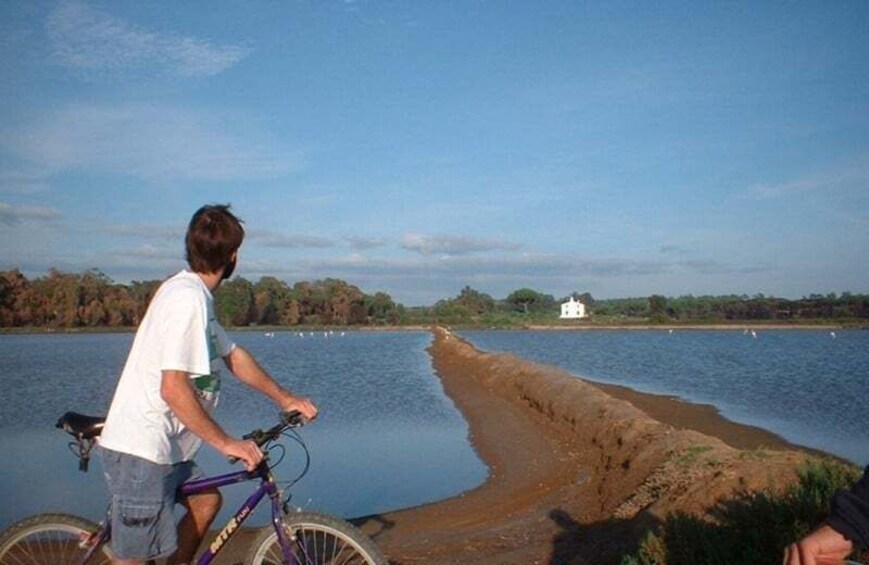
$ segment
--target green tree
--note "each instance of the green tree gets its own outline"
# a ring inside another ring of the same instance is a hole
[[[454,300],[457,304],[467,309],[471,314],[478,315],[495,310],[495,300],[487,294],[478,291],[466,285]]]
[[[552,296],[541,293],[529,288],[522,288],[512,292],[507,296],[506,301],[515,311],[520,311],[527,314],[533,311],[540,311],[550,307],[554,304],[554,300]]]
[[[579,292],[575,292],[571,294],[574,298],[576,300],[583,303],[587,309],[592,309],[595,305],[595,300],[589,292],[577,293]]]
[[[667,311],[667,301],[666,297],[659,295],[653,295],[649,297],[649,319],[654,323],[661,323],[666,322],[668,318]]]
[[[290,289],[284,282],[274,277],[261,277],[253,287],[254,309],[253,317],[256,323],[263,325],[273,325],[281,323],[282,313],[286,306]]]
[[[374,323],[379,324],[387,323],[394,324],[398,322],[398,314],[396,305],[388,293],[378,292],[371,296],[367,296],[365,300],[365,307],[368,320]]]
[[[238,276],[233,279],[222,283],[214,294],[216,314],[221,325],[241,327],[249,325],[253,319],[255,309],[252,283],[243,277]]]

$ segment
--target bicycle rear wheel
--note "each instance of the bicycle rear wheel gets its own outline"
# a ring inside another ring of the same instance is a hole
[[[82,540],[97,531],[97,525],[85,519],[67,514],[54,513],[35,515],[24,519],[12,525],[0,535],[0,565],[79,565],[87,552],[87,548],[82,546]],[[107,546],[103,545],[89,560],[88,564],[111,564],[111,554]]]
[[[298,565],[385,565],[387,562],[371,539],[354,526],[342,519],[330,515],[313,512],[302,512],[283,516],[283,527],[291,541],[291,549]],[[246,565],[285,565],[283,553],[277,535],[273,529],[266,529],[256,540],[253,545],[253,550],[246,561]]]

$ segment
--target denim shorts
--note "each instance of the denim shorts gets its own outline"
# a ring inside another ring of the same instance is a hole
[[[112,530],[111,548],[116,558],[127,560],[142,560],[167,557],[177,549],[177,534],[173,511],[174,504],[179,501],[177,494],[179,486],[187,481],[203,477],[203,473],[193,461],[167,465],[158,464],[133,455],[100,448],[99,452],[111,499]]]

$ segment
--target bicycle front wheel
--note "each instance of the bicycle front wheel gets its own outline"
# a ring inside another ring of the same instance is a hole
[[[387,563],[372,540],[351,524],[342,519],[330,515],[313,512],[302,512],[284,516],[282,525],[290,541],[290,550],[296,561],[290,561],[290,565],[383,565]],[[253,550],[246,561],[246,565],[287,565],[276,532],[272,529],[267,529],[254,541]]]
[[[55,565],[80,564],[88,550],[83,541],[99,529],[97,525],[87,520],[73,515],[55,513],[35,515],[24,519],[14,524],[0,535],[0,565]],[[107,546],[103,545],[95,553],[87,564],[111,564],[111,555]]]

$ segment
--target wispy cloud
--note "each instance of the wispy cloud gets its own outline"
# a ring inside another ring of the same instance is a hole
[[[33,194],[43,192],[49,189],[49,177],[44,174],[15,171],[5,171],[0,173],[0,193],[15,194]]]
[[[832,170],[803,178],[779,183],[761,183],[751,186],[747,192],[754,197],[764,199],[793,196],[801,194],[844,188],[857,183],[864,185],[869,179],[869,162],[865,158],[862,163],[847,166],[839,170]]]
[[[685,255],[689,253],[687,249],[678,245],[662,245],[660,248],[660,253],[666,255]]]
[[[399,280],[431,277],[452,278],[459,284],[474,278],[502,279],[533,278],[545,286],[548,280],[567,277],[580,278],[615,278],[629,276],[656,275],[672,271],[672,264],[654,261],[643,261],[613,258],[593,258],[585,259],[569,258],[559,255],[533,254],[523,254],[501,257],[459,257],[375,258],[356,253],[349,256],[296,260],[290,264],[268,260],[257,262],[246,262],[243,266],[244,270],[258,273],[292,277],[314,277],[336,276],[352,278],[361,277],[374,277]]]
[[[712,260],[689,260],[679,262],[678,265],[689,269],[703,275],[720,275],[749,274],[769,271],[771,267],[762,265],[746,266],[735,266]]]
[[[41,206],[19,205],[14,206],[6,203],[0,202],[0,223],[10,226],[17,225],[26,222],[51,222],[59,219],[61,216],[60,212],[53,208]]]
[[[350,247],[361,250],[382,247],[388,245],[388,241],[381,238],[373,238],[357,236],[344,236],[344,239]]]
[[[208,41],[192,37],[162,34],[138,27],[112,15],[75,1],[63,1],[48,15],[45,26],[54,58],[58,63],[72,68],[103,71],[108,70],[163,70],[170,73],[187,76],[210,76],[218,74],[235,65],[250,54],[251,48],[247,46],[231,45],[215,45]]]
[[[517,250],[521,245],[509,242],[487,240],[464,236],[435,236],[416,233],[405,233],[402,238],[401,246],[405,249],[425,255],[437,254],[458,255],[497,250]]]
[[[170,226],[146,223],[115,225],[110,225],[97,228],[94,231],[115,236],[138,237],[143,238],[182,241],[185,233],[185,228],[180,226],[174,227]]]
[[[300,234],[285,234],[267,231],[251,231],[248,235],[250,241],[262,246],[270,247],[289,248],[295,249],[302,248],[329,248],[335,246],[335,242],[329,239],[316,236],[312,236]]]
[[[126,105],[108,106],[74,105],[43,116],[37,121],[19,129],[0,133],[0,142],[10,151],[33,164],[54,172],[72,169],[132,176],[149,180],[184,180],[189,179],[222,180],[272,178],[299,168],[302,159],[299,154],[272,140],[255,126],[236,116],[228,117],[175,108],[144,105]]]

